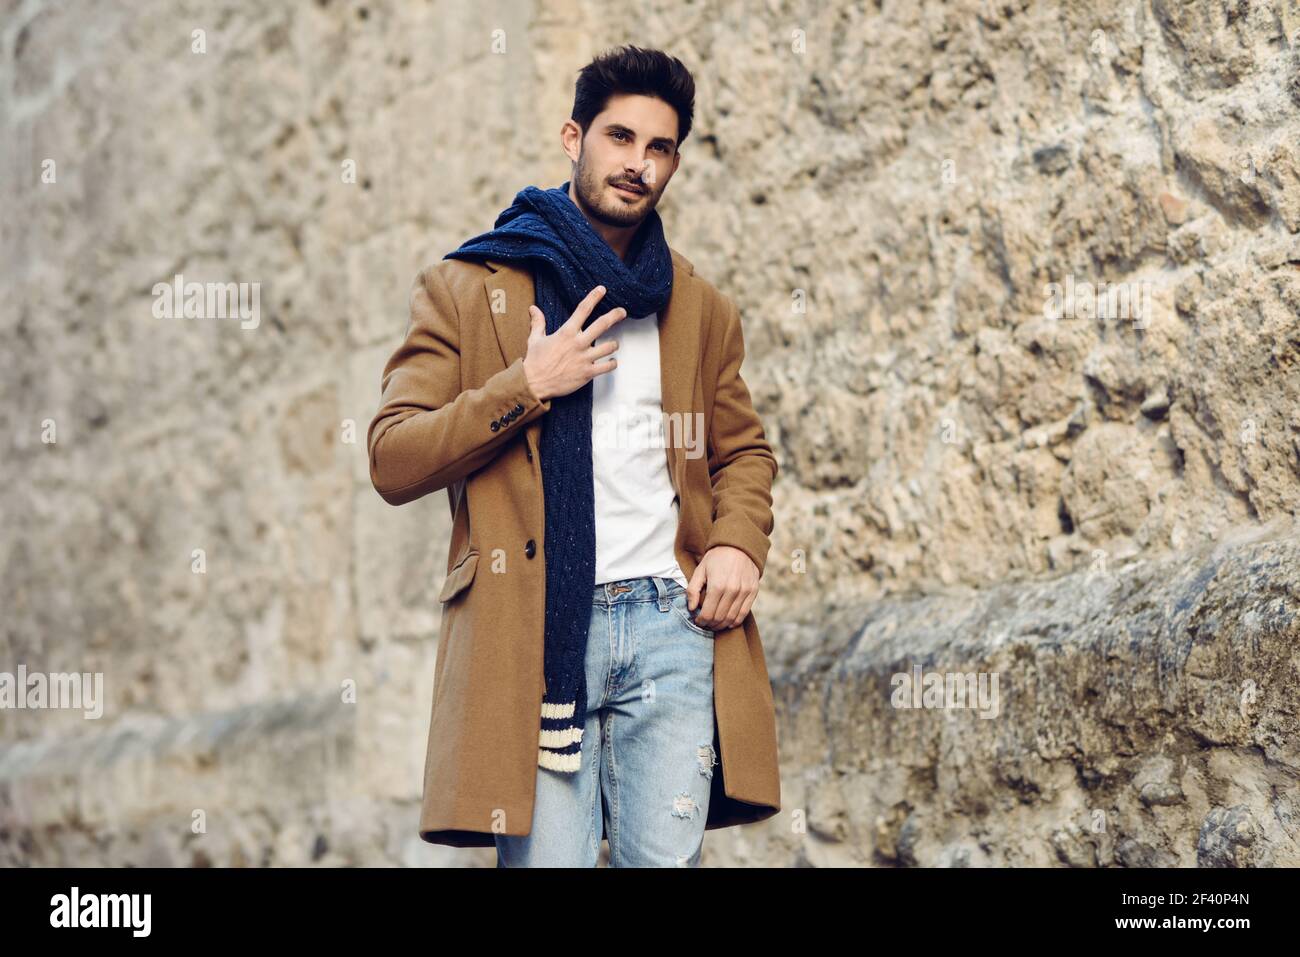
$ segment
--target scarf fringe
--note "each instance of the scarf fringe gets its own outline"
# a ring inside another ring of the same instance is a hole
[[[581,752],[577,751],[570,754],[559,754],[539,748],[538,765],[553,770],[567,772],[578,771],[580,764]]]
[[[583,734],[584,728],[580,726],[571,726],[566,728],[553,730],[541,730],[539,734],[539,746],[549,748],[563,748],[571,744],[580,742]]]

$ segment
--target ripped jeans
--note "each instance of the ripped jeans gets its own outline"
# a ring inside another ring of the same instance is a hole
[[[529,835],[495,835],[498,867],[596,867],[603,837],[609,841],[611,867],[699,866],[714,770],[713,633],[691,622],[684,588],[675,580],[651,576],[596,585],[585,664],[588,707],[581,743],[582,763],[579,772],[565,773],[538,767],[533,817]]]

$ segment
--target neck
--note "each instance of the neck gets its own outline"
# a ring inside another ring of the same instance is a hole
[[[572,180],[569,186],[568,195],[571,200],[589,222],[593,229],[619,257],[625,261],[627,252],[632,239],[640,225],[621,227],[609,225],[596,219],[579,199],[576,192],[576,188]]]

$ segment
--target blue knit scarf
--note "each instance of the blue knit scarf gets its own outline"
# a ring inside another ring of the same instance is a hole
[[[554,396],[543,422],[539,448],[545,508],[544,552],[546,580],[544,659],[545,691],[541,710],[538,765],[557,771],[576,772],[581,766],[581,741],[587,707],[585,656],[592,612],[596,546],[592,460],[592,381],[566,396]],[[658,213],[652,209],[632,239],[625,262],[599,235],[568,196],[569,181],[546,191],[529,185],[516,195],[513,204],[500,213],[492,230],[468,240],[444,258],[489,259],[528,264],[533,273],[536,303],[544,314],[547,334],[554,333],[596,285],[607,288],[585,325],[614,308],[625,308],[628,319],[643,318],[664,310],[671,295],[673,276],[671,257]]]

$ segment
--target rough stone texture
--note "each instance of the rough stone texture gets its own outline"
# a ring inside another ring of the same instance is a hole
[[[1191,554],[1036,582],[883,600],[866,612],[841,612],[811,624],[781,627],[777,645],[786,800],[805,817],[781,839],[792,858],[811,864],[1227,866],[1293,864],[1300,859],[1300,751],[1295,704],[1300,698],[1300,542],[1256,531]],[[988,719],[975,710],[895,708],[890,677],[919,665],[927,672],[998,674],[997,709]]]
[[[5,307],[1,669],[104,672],[108,703],[99,723],[62,711],[0,711],[0,863],[492,864],[492,853],[425,846],[415,832],[448,525],[442,495],[392,510],[369,487],[364,439],[383,363],[402,335],[413,272],[487,224],[525,182],[558,185],[569,169],[557,146],[576,71],[596,49],[628,40],[671,49],[697,71],[697,123],[662,209],[671,242],[742,306],[749,354],[744,372],[780,458],[773,548],[757,608],[779,698],[786,812],[761,826],[709,833],[704,864],[1243,866],[1299,864],[1295,518],[1300,486],[1300,12],[1296,0],[747,4],[448,3],[172,4],[143,16],[129,3],[0,1],[0,299]],[[919,663],[928,670],[997,672],[1004,700],[999,716],[891,708],[889,676]],[[153,318],[151,287],[179,272],[194,281],[261,282],[262,323]],[[1048,317],[1046,285],[1140,283],[1153,308],[1142,320]],[[207,53],[191,53],[193,30],[206,30]]]

